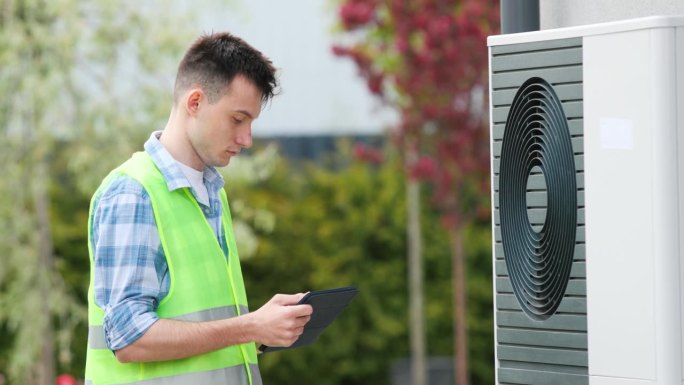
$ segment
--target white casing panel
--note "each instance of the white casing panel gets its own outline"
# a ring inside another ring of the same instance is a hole
[[[681,380],[681,339],[679,271],[677,132],[676,127],[674,53],[675,28],[654,28],[585,37],[583,41],[584,52],[585,172],[588,344],[590,384],[615,384],[618,378],[640,379],[645,384],[675,384]],[[618,146],[615,142],[631,144]]]

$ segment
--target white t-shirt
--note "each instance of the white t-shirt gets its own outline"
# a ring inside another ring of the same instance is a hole
[[[209,202],[208,191],[204,183],[204,172],[196,170],[180,162],[177,162],[181,169],[183,173],[189,181],[196,194],[196,198],[198,202],[206,206],[209,206]]]

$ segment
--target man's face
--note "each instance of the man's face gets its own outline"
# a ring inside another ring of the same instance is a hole
[[[261,91],[243,76],[239,75],[232,80],[227,93],[214,103],[210,105],[205,95],[200,103],[195,123],[188,131],[188,137],[192,146],[199,157],[206,166],[222,167],[227,165],[232,157],[238,154],[242,148],[249,148],[252,144],[251,130],[253,121],[258,118],[261,110]]]

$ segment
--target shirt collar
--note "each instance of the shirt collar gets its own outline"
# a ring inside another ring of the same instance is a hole
[[[177,162],[164,147],[159,140],[162,131],[155,131],[145,143],[144,148],[162,174],[167,184],[169,191],[173,191],[179,188],[190,188],[191,184],[182,171]],[[208,188],[214,191],[218,190],[224,186],[224,182],[223,178],[217,170],[213,167],[206,166],[204,170],[204,178]]]

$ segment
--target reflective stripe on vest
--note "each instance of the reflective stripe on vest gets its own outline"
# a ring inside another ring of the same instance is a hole
[[[223,307],[205,310],[170,318],[175,320],[195,322],[220,320],[237,316],[237,312],[235,307],[232,306],[228,307]],[[93,349],[108,349],[102,325],[89,325],[88,342],[88,346]],[[240,314],[246,314],[249,312],[246,306],[240,306]]]
[[[248,381],[246,373],[241,366],[203,372],[178,375],[171,377],[164,377],[145,380],[123,385],[186,385],[195,384],[199,385],[210,384],[242,384]],[[262,385],[262,380],[257,365],[249,364],[253,385]],[[85,385],[95,385],[89,380],[85,380]]]
[[[89,306],[89,338],[86,365],[86,380],[93,385],[138,384],[236,384],[243,385],[261,383],[258,371],[256,345],[251,343],[230,346],[200,355],[178,360],[140,363],[120,363],[106,345],[102,328],[104,313],[95,303],[94,298],[92,237],[90,233],[94,202],[116,176],[124,174],[139,182],[149,195],[161,241],[168,264],[170,280],[170,291],[160,303],[155,311],[160,318],[190,321],[201,321],[227,318],[247,313],[247,303],[230,213],[224,190],[220,191],[223,233],[227,242],[228,255],[225,254],[197,202],[187,187],[169,191],[165,181],[147,153],[135,153],[133,157],[111,173],[103,182],[91,202],[89,221],[89,248],[91,263],[91,278],[88,296]]]

